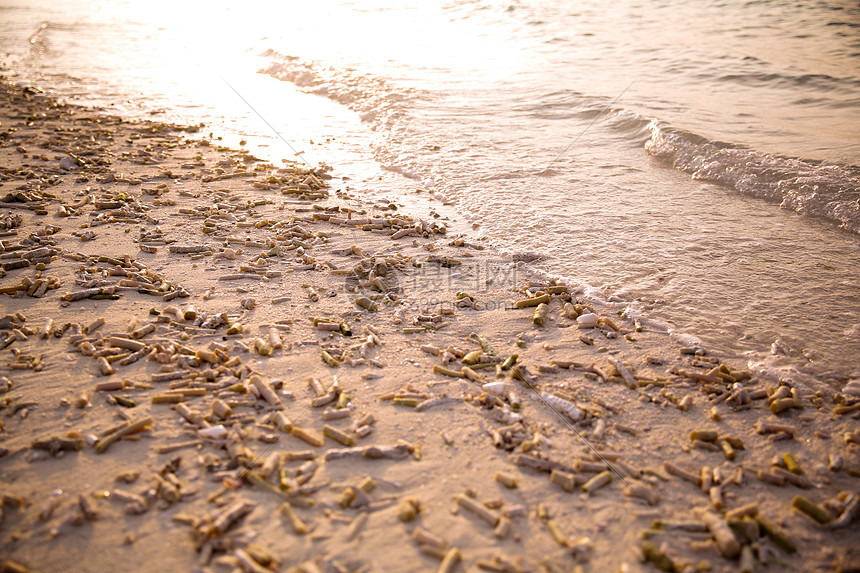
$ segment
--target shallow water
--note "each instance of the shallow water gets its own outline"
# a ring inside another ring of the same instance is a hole
[[[532,251],[545,255],[538,268],[585,285],[590,293],[731,353],[745,353],[751,363],[800,380],[835,384],[860,375],[860,76],[860,7],[850,2],[698,2],[622,0],[610,6],[594,1],[400,3],[395,9],[378,2],[317,2],[310,6],[263,2],[213,3],[203,12],[172,3],[71,2],[60,5],[37,0],[0,7],[0,42],[5,64],[23,79],[80,102],[104,105],[118,113],[191,123],[204,121],[234,144],[244,136],[255,151],[277,161],[298,152],[311,163],[326,161],[363,187],[407,200],[419,189],[454,207],[487,240],[509,252]],[[261,115],[288,140],[292,148],[275,138]]]

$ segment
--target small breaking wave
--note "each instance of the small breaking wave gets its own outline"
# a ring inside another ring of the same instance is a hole
[[[650,124],[651,137],[645,144],[646,152],[672,164],[676,169],[691,174],[694,179],[722,184],[748,195],[779,202],[780,206],[804,214],[821,217],[834,221],[846,230],[860,234],[860,167],[844,166],[762,153],[735,145],[709,140],[700,136],[671,128],[654,119]]]
[[[764,153],[734,144],[716,141],[673,127],[658,119],[649,120],[631,111],[614,107],[607,108],[603,101],[571,90],[557,90],[532,101],[513,105],[515,112],[540,119],[570,119],[574,117],[582,121],[598,119],[608,127],[635,141],[646,138],[645,149],[651,155],[669,163],[676,169],[691,174],[694,179],[721,184],[748,195],[775,202],[798,213],[829,219],[848,231],[860,234],[860,167],[841,165]],[[382,134],[388,145],[377,146],[375,153],[386,169],[403,173],[412,178],[423,179],[423,168],[405,160],[395,141],[409,129],[410,113],[419,99],[425,99],[429,96],[419,90],[394,84],[383,78],[350,70],[324,66],[269,50],[261,54],[272,62],[259,72],[293,84],[305,92],[328,98],[352,110],[375,131]]]
[[[791,89],[806,87],[822,90],[841,89],[856,89],[860,84],[860,80],[847,77],[836,77],[826,74],[805,74],[791,75],[779,73],[768,73],[754,72],[752,73],[729,73],[717,78],[717,81],[735,83],[746,86],[774,86]]]
[[[284,55],[272,50],[267,50],[260,56],[272,59],[272,63],[259,72],[283,81],[290,82],[306,93],[322,96],[347,107],[358,114],[360,118],[375,130],[392,129],[398,122],[406,117],[408,103],[419,94],[416,90],[393,86],[381,78],[320,65],[305,61],[297,57]]]

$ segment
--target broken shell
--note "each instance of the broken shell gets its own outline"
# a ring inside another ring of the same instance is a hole
[[[563,415],[573,422],[577,422],[584,417],[584,413],[573,403],[548,393],[541,393],[540,396],[544,403],[554,411]]]
[[[586,313],[579,316],[576,320],[579,328],[592,328],[597,327],[598,323],[598,316],[593,313]]]
[[[198,430],[198,434],[202,439],[219,440],[223,439],[228,435],[228,430],[224,426],[219,424],[219,425],[206,428]]]

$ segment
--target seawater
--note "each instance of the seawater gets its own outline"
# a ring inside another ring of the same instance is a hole
[[[860,374],[860,7],[854,2],[812,2],[621,0],[608,4],[594,0],[400,2],[394,7],[381,2],[211,2],[204,8],[178,2],[21,0],[0,6],[0,49],[6,73],[68,99],[129,116],[206,124],[234,145],[245,138],[255,153],[276,161],[301,157],[312,163],[327,161],[350,183],[377,196],[407,201],[427,196],[447,205],[482,238],[505,252],[539,252],[536,269],[581,285],[588,294],[729,354],[743,355],[752,366],[806,383],[837,385]],[[266,121],[291,143],[288,147],[272,133]]]

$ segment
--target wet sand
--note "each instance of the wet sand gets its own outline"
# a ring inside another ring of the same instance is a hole
[[[847,570],[857,566],[860,388],[853,382],[835,396],[758,378],[704,348],[681,348],[668,335],[583,301],[578,293],[530,275],[526,264],[492,253],[467,236],[454,236],[443,217],[414,218],[393,205],[358,200],[325,166],[312,170],[295,163],[269,165],[189,128],[130,121],[54,101],[26,88],[3,85],[0,112],[0,294],[4,318],[0,319],[0,474],[1,478],[0,553],[3,571],[101,571],[121,567],[141,571],[428,571]]]

